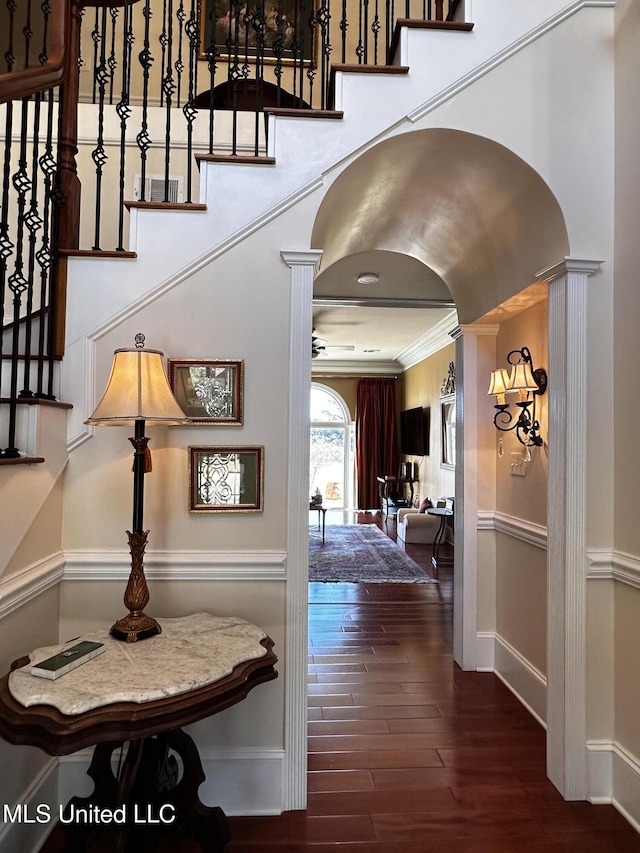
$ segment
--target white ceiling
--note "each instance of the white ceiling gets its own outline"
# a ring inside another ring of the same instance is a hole
[[[314,284],[314,301],[313,322],[316,336],[326,342],[325,352],[313,361],[313,372],[393,373],[411,366],[452,341],[449,334],[457,325],[457,317],[451,296],[444,282],[430,269],[415,258],[391,252],[372,251],[346,257],[319,273]],[[356,281],[362,272],[375,272],[380,278],[375,285],[362,285]]]

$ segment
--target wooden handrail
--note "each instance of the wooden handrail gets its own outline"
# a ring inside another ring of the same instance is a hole
[[[37,92],[47,90],[61,83],[64,72],[67,10],[70,0],[50,0],[51,12],[49,24],[50,40],[47,62],[43,64],[15,71],[0,73],[0,103],[29,96]]]

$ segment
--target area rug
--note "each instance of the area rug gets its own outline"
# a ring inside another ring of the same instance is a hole
[[[335,583],[339,582],[352,583],[438,583],[430,577],[391,540],[374,525],[327,526],[324,544],[315,529],[311,527],[309,578],[310,582]]]

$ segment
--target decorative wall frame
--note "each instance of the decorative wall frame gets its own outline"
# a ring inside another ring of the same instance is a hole
[[[455,469],[456,457],[455,459],[456,441],[456,401],[455,394],[451,394],[446,396],[441,397],[441,445],[442,449],[441,460],[441,467]]]
[[[294,0],[277,0],[254,5],[251,10],[242,0],[199,0],[200,14],[200,48],[201,58],[214,53],[219,60],[240,62],[257,58],[265,64],[309,64],[314,61],[321,22],[316,23],[317,3],[313,3],[308,15],[301,15]]]
[[[243,425],[243,402],[244,364],[243,360],[169,358],[168,362],[170,386],[183,411],[193,424],[239,426]]]
[[[220,512],[261,512],[263,508],[264,452],[263,446],[228,447],[216,446],[190,446],[189,451],[189,513]]]

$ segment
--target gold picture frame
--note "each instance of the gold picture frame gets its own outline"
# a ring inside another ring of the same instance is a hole
[[[189,513],[234,512],[262,512],[263,508],[264,452],[263,446],[190,446],[189,451]]]
[[[243,426],[244,364],[243,360],[191,358],[168,358],[169,383],[175,397],[192,424],[199,425]]]

